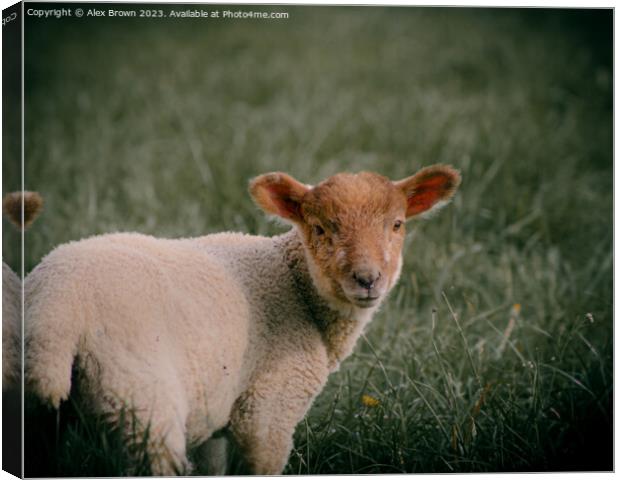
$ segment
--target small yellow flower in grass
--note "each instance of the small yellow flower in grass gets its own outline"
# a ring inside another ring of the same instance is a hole
[[[376,407],[380,404],[379,400],[369,395],[366,394],[362,395],[361,400],[363,405],[369,407]]]
[[[519,303],[515,303],[512,308],[512,311],[514,315],[518,315],[520,313],[521,309],[521,304]]]

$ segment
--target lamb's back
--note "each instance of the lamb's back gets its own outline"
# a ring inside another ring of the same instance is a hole
[[[195,248],[193,241],[160,239],[138,234],[109,234],[65,244],[52,251],[29,276],[27,282],[27,294],[36,300],[30,311],[34,322],[38,321],[37,312],[50,311],[45,304],[65,302],[63,318],[54,321],[73,322],[81,331],[78,356],[84,359],[94,359],[95,366],[86,375],[99,375],[114,383],[124,371],[141,372],[170,380],[176,378],[173,384],[186,393],[189,411],[203,407],[208,397],[211,411],[222,412],[237,394],[243,371],[243,361],[247,345],[249,317],[247,301],[237,279],[207,252]],[[118,384],[119,392],[134,387]]]

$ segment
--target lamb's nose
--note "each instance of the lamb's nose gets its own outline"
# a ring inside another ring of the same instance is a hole
[[[357,284],[362,287],[369,290],[373,288],[376,282],[382,274],[378,271],[370,269],[363,269],[365,270],[360,270],[353,273],[353,277]]]

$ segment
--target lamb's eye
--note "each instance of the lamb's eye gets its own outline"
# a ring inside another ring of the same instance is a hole
[[[323,228],[319,225],[314,225],[313,229],[315,234],[318,236],[320,236],[324,234],[325,232]]]
[[[403,222],[400,220],[396,220],[393,226],[393,231],[396,232],[400,230],[402,226]]]

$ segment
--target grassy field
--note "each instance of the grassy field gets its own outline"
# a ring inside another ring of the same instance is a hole
[[[281,169],[311,184],[339,171],[374,170],[396,179],[434,162],[450,163],[461,170],[464,181],[454,203],[431,220],[409,225],[402,279],[347,361],[341,366],[296,432],[295,447],[286,470],[288,474],[612,470],[612,165],[612,11],[355,8],[282,7],[273,10],[289,12],[289,20],[225,20],[67,19],[50,21],[26,19],[26,188],[40,191],[46,201],[46,210],[26,236],[26,272],[57,244],[108,231],[135,231],[166,237],[196,236],[228,229],[270,235],[283,230],[265,219],[246,192],[248,178],[263,172]],[[26,469],[37,474],[109,475],[149,473],[128,461],[116,434],[78,408],[64,407],[58,434],[54,415],[37,408],[27,410]],[[4,258],[14,267],[19,257],[6,249],[10,234],[4,236]],[[236,458],[232,460],[233,471],[241,471]]]

